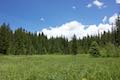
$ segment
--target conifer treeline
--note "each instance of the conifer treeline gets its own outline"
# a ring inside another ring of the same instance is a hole
[[[43,33],[38,34],[36,33],[27,32],[25,29],[19,28],[13,32],[10,28],[10,26],[4,23],[0,26],[0,54],[7,54],[20,55],[24,55],[41,54],[74,54],[74,55],[78,53],[82,54],[84,53],[88,53],[88,51],[92,42],[95,41],[98,43],[100,49],[102,54],[109,56],[110,56],[108,52],[109,52],[111,48],[115,48],[115,52],[116,50],[120,50],[120,19],[118,16],[118,19],[116,21],[116,26],[113,30],[112,28],[112,32],[105,32],[101,35],[93,36],[89,36],[82,38],[84,39],[79,39],[77,40],[75,35],[74,35],[72,40],[70,41],[68,41],[68,39],[61,37],[54,38],[52,37],[49,39],[47,39],[47,35],[46,37]],[[117,55],[114,52],[115,56]],[[113,55],[113,54],[114,53],[110,54]]]

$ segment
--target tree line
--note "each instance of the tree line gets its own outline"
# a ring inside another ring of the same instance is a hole
[[[118,18],[116,20],[115,28],[112,29],[112,32],[108,31],[109,32],[104,32],[104,33],[100,35],[100,34],[92,36],[88,36],[81,39],[76,39],[76,35],[74,35],[71,41],[68,41],[68,39],[64,37],[58,37],[56,38],[52,37],[49,39],[48,40],[47,36],[43,34],[45,33],[38,33],[40,34],[34,33],[29,32],[22,28],[19,28],[14,31],[10,29],[10,25],[5,23],[3,23],[0,27],[0,54],[7,55],[25,55],[42,54],[71,54],[75,55],[79,53],[80,54],[88,54],[86,53],[98,54],[105,57],[114,56],[120,56],[120,19],[119,15]]]

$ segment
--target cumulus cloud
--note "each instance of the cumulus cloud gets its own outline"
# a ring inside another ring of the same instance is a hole
[[[89,3],[86,7],[88,8],[92,7],[92,4]]]
[[[120,4],[120,0],[116,0],[116,3],[119,4]]]
[[[109,18],[108,17],[109,22],[107,23],[102,23],[107,21],[107,17],[107,16],[104,17],[102,21],[104,22],[97,24],[99,25],[91,24],[93,25],[85,25],[80,22],[76,21],[71,21],[64,24],[60,26],[53,27],[45,28],[38,32],[39,33],[43,32],[46,36],[47,35],[48,38],[53,37],[58,37],[62,36],[68,38],[70,41],[75,33],[76,37],[77,35],[77,39],[82,38],[88,35],[91,35],[89,36],[93,35],[97,35],[99,34],[97,33],[102,34],[105,30],[106,32],[111,31],[112,27],[113,26],[109,23],[111,23],[115,22],[116,17],[117,19],[117,14],[114,14],[114,15]]]
[[[51,27],[43,29],[41,32],[42,32],[46,35],[47,35],[48,38],[53,37],[51,36],[56,37],[64,36],[70,39],[71,39],[74,34],[76,35],[81,34],[83,35],[84,27],[85,26],[80,23],[76,21],[72,21],[67,23],[66,23],[60,26],[55,27]]]
[[[93,4],[99,8],[100,8],[104,7],[104,3],[99,1],[100,0],[94,0],[93,3]]]

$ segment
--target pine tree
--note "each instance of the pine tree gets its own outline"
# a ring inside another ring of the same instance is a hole
[[[98,43],[95,41],[94,40],[91,44],[91,46],[89,50],[89,53],[92,55],[90,56],[96,57],[100,56],[100,52],[98,47]]]
[[[3,23],[0,28],[0,53],[5,54],[7,54],[7,51],[10,45],[10,44],[12,37],[12,32],[8,24],[7,26],[5,23]]]
[[[37,45],[38,47],[37,46],[38,54],[46,54],[47,52],[47,37],[43,34],[45,33],[39,33],[38,38],[38,43]]]
[[[72,39],[72,49],[71,50],[73,51],[71,51],[73,55],[74,55],[78,54],[77,47],[77,42],[76,35],[74,35]]]
[[[36,49],[35,51],[34,47],[32,43],[32,40],[30,36],[31,36],[31,33],[30,32],[28,33],[23,34],[26,36],[25,41],[25,46],[27,47],[25,47],[27,51],[26,54],[27,54],[31,55],[36,53]]]
[[[69,46],[68,42],[68,38],[67,40],[64,36],[64,38],[62,38],[62,44],[61,42],[62,46],[62,50],[60,50],[64,53],[62,54],[70,54]]]
[[[120,44],[120,15],[118,15],[118,17],[116,21],[116,37],[115,35],[116,39],[116,45],[119,46]]]

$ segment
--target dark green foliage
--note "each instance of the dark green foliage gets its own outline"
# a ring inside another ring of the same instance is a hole
[[[90,52],[91,56],[96,57],[100,56],[100,53],[97,42],[95,41],[93,41],[89,50],[89,54]]]
[[[76,55],[78,53],[77,50],[78,52],[77,47],[77,42],[76,35],[74,35],[72,41],[72,46],[71,50],[73,51],[71,51],[73,55]]]
[[[11,42],[12,34],[12,32],[10,28],[9,29],[9,25],[6,25],[4,22],[2,26],[1,24],[0,31],[0,53],[5,54],[7,54],[7,51]]]
[[[15,47],[16,48],[15,51],[16,49],[15,54],[21,54],[21,53],[25,55],[31,54],[35,54],[36,52],[33,45],[31,38],[31,34],[25,31],[24,29],[20,28],[16,30],[14,34],[15,44],[16,44]]]
[[[120,48],[115,46],[115,45],[111,43],[107,43],[102,49],[101,47],[101,56],[106,57],[119,57],[120,56],[120,52],[119,54],[120,51]]]
[[[69,51],[70,46],[68,42],[68,39],[64,38],[63,37],[62,43],[63,47],[62,51],[63,49],[63,54],[70,54],[70,49]]]
[[[118,20],[117,18],[116,23],[115,36],[115,42],[118,47],[120,44],[120,16],[118,14]]]
[[[47,52],[47,37],[42,33],[38,35],[38,38],[37,42],[38,40],[37,47],[38,54],[46,54]]]

